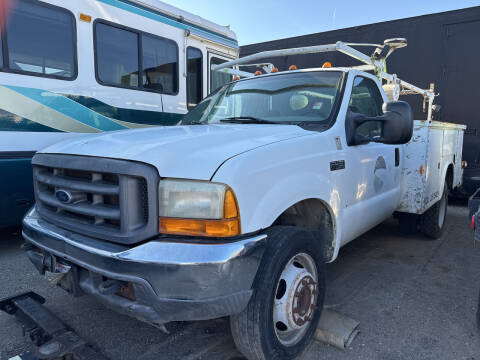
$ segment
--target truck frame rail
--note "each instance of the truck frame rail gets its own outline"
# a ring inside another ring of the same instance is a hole
[[[14,315],[22,325],[24,336],[30,340],[35,346],[35,351],[33,354],[29,352],[15,358],[34,360],[56,360],[60,359],[69,360],[108,360],[107,358],[88,344],[66,324],[65,324],[49,310],[43,306],[45,299],[34,292],[26,292],[21,294],[5,298],[0,301],[0,310],[10,315]]]

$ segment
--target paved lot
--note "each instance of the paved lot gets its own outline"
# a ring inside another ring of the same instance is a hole
[[[394,219],[389,220],[350,244],[342,250],[340,258],[334,263],[327,266],[328,283],[327,306],[359,320],[361,333],[347,350],[342,351],[321,343],[314,343],[303,359],[380,359],[384,360],[417,359],[480,359],[480,336],[475,325],[476,302],[480,285],[480,246],[474,247],[466,209],[461,203],[449,207],[448,227],[440,240],[430,241],[420,236],[406,236],[401,234]],[[0,298],[27,290],[34,290],[46,298],[48,306],[87,340],[95,344],[111,359],[206,359],[239,360],[243,358],[235,350],[226,319],[191,323],[173,323],[168,325],[171,334],[166,335],[151,326],[107,310],[88,297],[72,298],[58,288],[49,288],[45,280],[39,276],[19,248],[21,240],[18,234],[5,231],[0,233]],[[0,360],[6,359],[27,348],[22,337],[20,327],[13,318],[0,313]]]

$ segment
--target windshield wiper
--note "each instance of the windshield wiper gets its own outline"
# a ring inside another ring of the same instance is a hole
[[[279,122],[276,122],[248,116],[241,116],[237,117],[231,117],[225,118],[220,120],[220,122],[233,123],[239,123],[260,124],[279,124]]]

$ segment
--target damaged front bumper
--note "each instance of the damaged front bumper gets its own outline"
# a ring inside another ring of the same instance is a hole
[[[227,316],[241,312],[249,302],[252,292],[251,288],[263,254],[266,235],[257,235],[227,243],[213,242],[188,242],[184,239],[160,237],[136,246],[124,246],[95,239],[77,234],[56,226],[40,218],[33,208],[23,220],[23,236],[27,243],[26,248],[29,258],[41,273],[48,271],[55,272],[55,262],[71,268],[69,279],[73,293],[83,292],[92,295],[112,309],[154,324],[161,324],[171,321],[204,320]]]

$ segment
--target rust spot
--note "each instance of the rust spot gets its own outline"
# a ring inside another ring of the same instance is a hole
[[[118,295],[128,299],[132,301],[136,301],[136,297],[134,288],[132,283],[130,282],[126,285],[122,286],[117,294]]]

